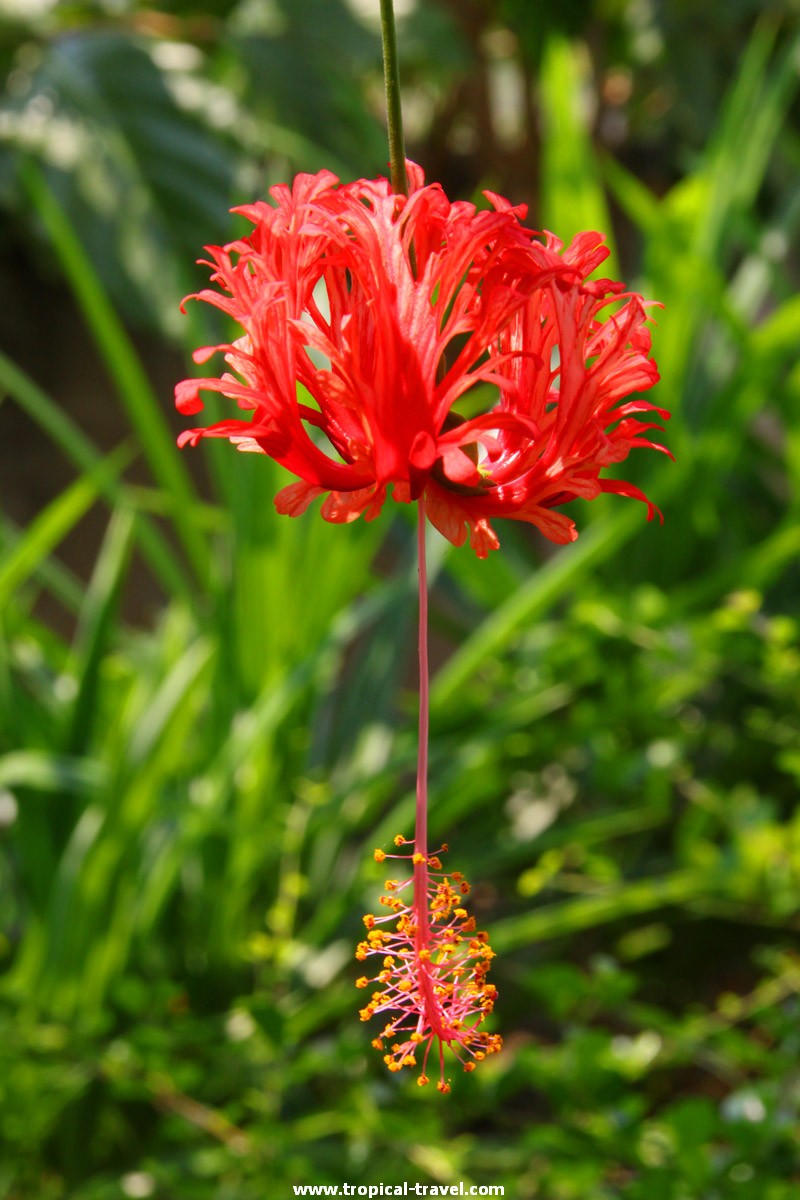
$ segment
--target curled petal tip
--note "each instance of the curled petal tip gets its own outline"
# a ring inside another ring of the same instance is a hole
[[[177,385],[175,391],[175,401],[178,411],[185,415],[192,415],[202,410],[204,406],[199,394],[200,390],[198,381],[188,378]]]

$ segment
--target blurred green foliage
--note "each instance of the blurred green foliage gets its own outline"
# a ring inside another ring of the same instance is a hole
[[[0,113],[1,262],[22,262],[42,294],[75,306],[116,394],[114,449],[96,439],[95,423],[41,386],[38,361],[0,354],[1,420],[13,411],[73,472],[24,527],[3,516],[0,555],[0,1200],[263,1200],[305,1183],[500,1183],[519,1200],[794,1200],[800,1186],[800,818],[796,801],[800,763],[798,258],[798,12],[792,4],[654,5],[619,0],[546,8],[512,1],[406,5],[401,18],[411,150],[452,194],[488,184],[533,204],[533,220],[566,235],[585,225],[614,230],[621,270],[661,303],[655,345],[676,464],[641,464],[666,523],[645,527],[639,507],[608,499],[575,508],[582,538],[557,554],[523,529],[502,528],[503,550],[486,564],[433,540],[432,830],[475,884],[475,908],[494,941],[504,1051],[442,1098],[386,1073],[357,1017],[353,942],[382,882],[369,851],[412,822],[415,747],[413,535],[405,514],[343,528],[274,516],[278,468],[212,445],[201,486],[172,447],[169,401],[149,380],[154,349],[205,338],[197,311],[181,325],[176,302],[199,279],[189,267],[203,243],[229,237],[228,205],[301,168],[371,175],[384,163],[378,35],[370,5],[301,0],[150,4],[73,2],[4,5],[0,55],[7,85]],[[105,530],[88,577],[55,552],[99,510]],[[127,615],[144,576],[160,596],[144,621]]]

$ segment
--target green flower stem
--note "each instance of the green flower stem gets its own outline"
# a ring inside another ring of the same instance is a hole
[[[390,174],[393,190],[400,194],[408,194],[408,184],[405,163],[405,157],[396,33],[393,5],[393,0],[380,0],[382,40],[390,163]]]

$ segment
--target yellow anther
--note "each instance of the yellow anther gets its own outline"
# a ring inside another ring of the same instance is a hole
[[[368,930],[372,930],[375,925],[375,916],[370,913],[364,915],[363,920],[365,926]]]
[[[359,977],[356,981],[355,986],[358,988],[367,988],[369,981],[367,977]]]
[[[426,1075],[422,1074],[418,1077],[417,1082],[418,1086],[424,1086],[429,1083],[429,1079]]]
[[[406,840],[403,835],[399,834],[394,837],[394,843],[397,847],[406,844]]]
[[[375,862],[380,863],[384,862],[386,858],[386,854],[381,848],[376,848],[373,853],[373,857]]]
[[[419,865],[424,864],[426,860],[424,855],[419,852],[415,852],[412,856],[412,863],[415,865]]]

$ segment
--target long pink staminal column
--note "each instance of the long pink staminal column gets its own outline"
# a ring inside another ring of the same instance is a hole
[[[428,603],[425,502],[423,494],[418,502],[417,538],[418,558],[418,638],[419,694],[418,745],[414,844],[413,907],[415,931],[415,949],[422,962],[429,949],[431,928],[428,906],[429,869],[428,842],[428,772],[429,704],[428,619]],[[440,1060],[442,1055],[442,1039],[445,1035],[430,976],[424,970],[419,973],[418,982],[422,1014],[435,1035],[440,1039]]]
[[[414,853],[423,859],[414,864],[414,908],[417,918],[418,931],[416,937],[418,949],[427,948],[429,940],[429,924],[427,912],[428,864],[427,831],[428,805],[429,677],[428,648],[428,599],[426,549],[426,524],[424,496],[420,496],[418,504],[417,543],[418,548],[419,676],[419,708]]]
[[[418,516],[419,592],[419,685],[420,693],[415,835],[413,842],[400,835],[395,838],[397,848],[413,846],[413,852],[390,853],[378,848],[373,855],[379,864],[394,858],[412,864],[412,873],[403,879],[388,879],[380,903],[390,911],[386,916],[365,915],[367,938],[358,945],[355,957],[360,961],[380,954],[383,966],[373,977],[361,976],[355,986],[380,985],[360,1014],[365,1022],[378,1013],[387,1013],[388,1021],[373,1046],[385,1051],[384,1039],[391,1039],[384,1060],[391,1071],[417,1066],[417,1052],[424,1054],[418,1084],[429,1083],[426,1070],[432,1046],[438,1046],[439,1091],[451,1090],[445,1074],[445,1047],[449,1047],[466,1072],[502,1046],[501,1036],[478,1031],[485,1017],[492,1011],[497,991],[486,979],[494,955],[485,932],[476,932],[476,923],[464,906],[471,887],[461,873],[444,871],[439,854],[448,850],[445,845],[432,854],[428,852],[427,815],[428,737],[429,715],[428,615],[424,499],[420,497]]]

